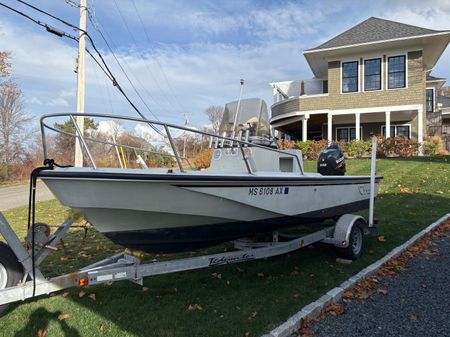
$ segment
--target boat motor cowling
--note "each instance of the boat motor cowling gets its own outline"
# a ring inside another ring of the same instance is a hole
[[[343,153],[341,149],[337,144],[333,144],[323,151],[320,154],[318,159],[317,168],[318,173],[325,175],[344,175],[346,170],[345,165],[345,159]]]

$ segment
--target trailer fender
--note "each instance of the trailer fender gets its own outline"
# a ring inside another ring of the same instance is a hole
[[[334,228],[333,241],[338,242],[334,245],[339,248],[347,248],[349,244],[349,239],[350,233],[355,223],[359,222],[363,227],[364,232],[367,232],[367,223],[365,219],[361,216],[352,214],[343,214],[338,220]]]

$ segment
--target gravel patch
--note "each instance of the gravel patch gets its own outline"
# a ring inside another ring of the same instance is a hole
[[[415,258],[407,262],[408,269],[395,276],[387,276],[382,279],[379,288],[387,289],[387,294],[377,293],[365,300],[353,300],[345,304],[345,312],[337,317],[329,315],[319,322],[311,322],[309,326],[314,332],[314,337],[324,337],[397,336],[450,336],[450,238],[434,237],[431,241],[430,249],[438,255],[433,255],[421,253]]]

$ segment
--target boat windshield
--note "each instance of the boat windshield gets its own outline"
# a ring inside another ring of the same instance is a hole
[[[264,100],[258,98],[242,99],[238,105],[238,101],[234,101],[226,104],[225,107],[223,117],[219,129],[219,134],[228,136],[233,134],[233,129],[235,114],[237,113],[236,127],[234,132],[237,136],[241,131],[243,135],[249,129],[249,136],[257,136],[270,138],[270,132],[269,115],[267,110],[267,106]]]

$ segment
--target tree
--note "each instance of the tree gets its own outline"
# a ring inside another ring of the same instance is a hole
[[[211,126],[213,133],[218,133],[224,110],[224,108],[225,107],[212,105],[205,110],[205,114],[207,115],[210,122],[211,122]]]
[[[26,152],[25,146],[30,132],[29,124],[32,119],[25,111],[23,101],[23,95],[17,85],[11,81],[7,81],[0,83],[0,152],[1,162],[7,166],[16,161]]]
[[[58,160],[65,162],[65,163],[73,161],[74,152],[75,148],[75,137],[60,133],[56,135],[55,144],[56,158],[61,158]],[[54,128],[65,132],[74,135],[76,135],[75,125],[71,119],[67,119],[64,123],[54,123]],[[85,117],[84,120],[84,135],[88,135],[92,130],[96,130],[98,127],[98,123],[95,123],[93,119]]]
[[[10,56],[10,52],[0,52],[0,77],[6,77],[10,75],[9,70],[11,66],[11,65],[8,61]]]

